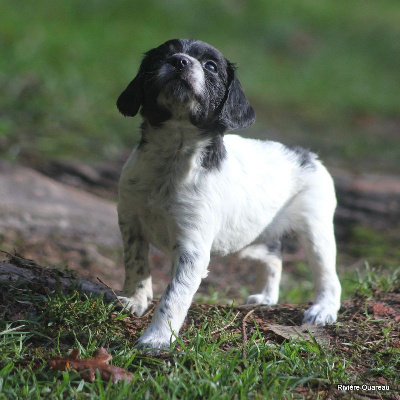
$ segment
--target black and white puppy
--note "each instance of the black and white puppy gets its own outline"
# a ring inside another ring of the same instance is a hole
[[[120,227],[123,239],[126,276],[121,301],[138,316],[144,313],[153,297],[151,275],[148,263],[149,242],[163,252],[172,260],[172,278],[155,311],[151,324],[139,339],[139,347],[166,348],[178,333],[202,278],[206,277],[211,254],[226,255],[232,253],[263,264],[264,279],[261,291],[248,297],[247,303],[272,305],[277,303],[282,266],[279,239],[286,232],[295,231],[305,249],[315,280],[316,297],[313,304],[304,314],[304,322],[322,325],[335,322],[340,305],[340,285],[336,272],[336,248],[333,227],[333,216],[336,205],[334,186],[330,175],[315,155],[299,148],[289,148],[275,142],[246,139],[235,135],[224,136],[224,131],[247,127],[255,121],[255,115],[235,74],[234,67],[218,50],[201,41],[175,39],[167,42],[145,54],[137,75],[118,98],[117,105],[122,115],[134,117],[140,111],[143,118],[141,141],[131,154],[123,169],[120,181],[118,209]]]

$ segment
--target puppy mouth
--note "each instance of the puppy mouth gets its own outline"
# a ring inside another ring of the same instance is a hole
[[[189,74],[185,73],[172,73],[160,82],[160,92],[158,98],[158,102],[168,109],[174,108],[174,105],[185,104],[188,106],[194,101],[197,103],[200,101],[200,97],[196,93],[193,81]]]
[[[190,92],[194,91],[192,80],[190,74],[186,72],[174,71],[163,78],[160,83],[161,88],[168,91],[168,89],[178,88],[182,90],[187,90]]]

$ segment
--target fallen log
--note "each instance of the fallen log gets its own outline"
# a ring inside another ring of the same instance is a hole
[[[400,224],[400,177],[384,175],[357,175],[347,172],[334,170],[333,173],[337,193],[338,205],[335,217],[336,232],[339,239],[345,239],[354,225],[364,225],[383,231],[394,228],[399,228]]]
[[[0,282],[11,284],[18,282],[19,285],[26,283],[30,285],[38,285],[49,290],[55,290],[58,288],[64,291],[78,286],[84,294],[104,294],[104,298],[108,303],[116,300],[115,293],[103,284],[94,282],[88,279],[76,276],[74,272],[70,270],[62,270],[54,268],[49,268],[38,265],[32,260],[26,259],[16,254],[14,255],[7,253],[8,260],[0,262]]]

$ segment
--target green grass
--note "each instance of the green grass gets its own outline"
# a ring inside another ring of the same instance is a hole
[[[49,370],[43,365],[33,371],[33,362],[22,367],[15,367],[19,360],[26,360],[31,354],[43,360],[44,355],[53,353],[45,343],[48,336],[38,332],[28,333],[37,325],[24,321],[7,325],[2,335],[2,364],[5,365],[0,373],[3,394],[7,399],[18,398],[39,398],[51,393],[53,398],[91,395],[97,398],[121,399],[133,396],[144,396],[148,398],[223,398],[230,399],[235,397],[246,398],[250,393],[279,396],[289,393],[293,389],[310,381],[318,381],[341,382],[347,378],[343,362],[332,354],[328,356],[318,345],[305,342],[286,343],[280,346],[267,344],[257,332],[251,337],[247,350],[247,356],[244,360],[241,355],[241,338],[219,337],[217,340],[210,335],[213,326],[211,322],[219,317],[212,316],[199,331],[193,328],[188,331],[183,340],[178,341],[181,346],[180,353],[171,353],[171,358],[165,362],[153,357],[144,357],[137,353],[130,342],[117,336],[105,338],[95,331],[104,329],[91,313],[90,314],[76,320],[71,332],[76,338],[71,345],[81,349],[84,357],[89,357],[98,345],[108,346],[114,355],[113,362],[117,365],[130,369],[134,374],[134,379],[130,385],[120,384],[116,387],[98,380],[94,384],[83,383],[76,373],[61,373]],[[39,340],[45,347],[40,353],[30,348],[29,343],[33,340]],[[221,318],[221,324],[232,318],[232,313],[228,313]],[[229,342],[231,350],[221,351],[220,347]],[[65,300],[59,298],[50,300],[53,306]],[[77,337],[87,335],[87,343],[82,343]],[[86,325],[89,317],[92,329]],[[54,334],[60,335],[60,330],[55,329]],[[329,363],[337,364],[333,369]],[[84,299],[83,304],[92,300]],[[97,316],[98,310],[92,309]]]
[[[341,267],[338,272],[339,277],[342,287],[342,299],[351,299],[357,291],[364,294],[376,287],[381,288],[385,291],[389,291],[394,282],[399,279],[400,269],[395,267],[383,266],[371,268],[369,262],[365,261],[359,267],[351,268]],[[309,268],[304,262],[298,262],[295,270],[283,277],[285,280],[281,286],[280,297],[280,303],[298,303],[310,301],[313,297],[314,292],[313,287],[313,282]]]
[[[376,291],[380,291],[389,292],[394,290],[400,287],[400,268],[394,269],[390,272],[382,273],[382,271],[378,269],[371,268],[367,262],[365,272],[362,276],[359,272],[358,285],[356,291],[358,295],[368,298],[373,298]]]
[[[115,99],[136,73],[142,52],[172,37],[195,37],[212,43],[239,65],[239,76],[257,111],[258,123],[246,133],[251,136],[267,137],[305,145],[321,153],[322,158],[353,166],[357,163],[363,168],[378,168],[399,171],[400,149],[394,145],[399,128],[400,92],[400,41],[399,4],[397,0],[352,0],[341,2],[330,0],[285,1],[219,2],[208,0],[197,2],[146,0],[132,2],[127,0],[51,1],[40,0],[34,3],[23,0],[17,2],[3,2],[0,6],[0,91],[0,149],[2,154],[10,159],[25,160],[28,154],[40,159],[63,157],[83,157],[91,159],[115,158],[122,148],[136,144],[138,121],[122,118],[116,110]]]
[[[186,399],[205,398],[210,399],[297,398],[320,391],[326,394],[339,383],[366,383],[378,378],[386,380],[394,390],[399,383],[399,349],[394,346],[395,336],[390,332],[396,328],[393,322],[367,316],[355,325],[356,334],[345,339],[348,350],[343,351],[343,345],[322,346],[315,341],[297,340],[278,342],[266,338],[256,321],[247,323],[251,329],[244,357],[240,318],[236,320],[231,329],[222,329],[218,334],[212,333],[233,320],[236,311],[229,307],[212,309],[208,312],[194,311],[190,315],[188,329],[182,333],[175,348],[171,347],[170,351],[157,355],[138,352],[133,346],[142,328],[136,330],[126,323],[126,314],[112,310],[112,306],[104,303],[101,297],[83,295],[76,289],[66,292],[60,289],[50,293],[32,284],[1,283],[0,292],[4,306],[0,306],[0,399],[130,399],[134,398],[155,399]],[[106,347],[113,356],[112,364],[128,369],[134,375],[133,382],[114,385],[98,378],[92,383],[84,382],[74,370],[63,372],[48,369],[46,362],[47,357],[56,354],[66,354],[73,348],[80,348],[83,357],[90,357],[97,347]],[[359,281],[359,297],[371,298],[378,292],[400,290],[395,275],[383,277],[370,269],[367,275]],[[340,336],[349,332],[345,323],[338,322],[330,331]],[[366,332],[372,332],[380,340],[367,340],[361,336]],[[369,369],[359,367],[367,363]]]

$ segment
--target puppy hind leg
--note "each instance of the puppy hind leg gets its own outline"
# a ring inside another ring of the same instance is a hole
[[[149,243],[140,235],[139,224],[135,217],[134,221],[124,222],[120,222],[120,228],[123,240],[125,272],[125,280],[122,295],[118,298],[128,310],[139,316],[143,315],[147,308],[153,297],[152,282],[148,261]]]
[[[318,325],[333,324],[337,318],[337,313],[340,307],[341,286],[336,271],[336,247],[332,223],[323,223],[315,219],[309,226],[309,230],[299,234],[299,238],[305,250],[314,278],[314,283],[316,295],[313,304],[304,314],[303,322]]]
[[[258,273],[258,283],[257,294],[250,295],[246,300],[245,304],[259,304],[272,305],[277,304],[279,296],[279,286],[281,278],[282,267],[281,248],[281,244],[279,240],[277,240],[268,244],[255,244],[246,248],[239,253],[239,258],[250,260],[254,262]]]

